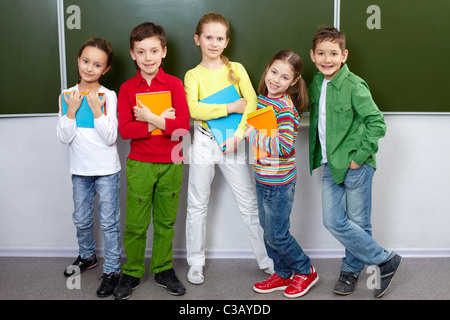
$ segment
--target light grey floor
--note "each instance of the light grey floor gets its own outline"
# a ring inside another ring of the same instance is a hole
[[[320,280],[306,295],[295,300],[450,300],[450,258],[404,258],[402,263],[387,293],[380,299],[374,298],[372,291],[368,287],[374,274],[368,273],[366,269],[361,275],[354,293],[348,296],[340,296],[333,294],[332,290],[339,274],[340,259],[313,259],[312,262],[318,272]],[[79,288],[69,289],[66,277],[63,276],[63,271],[75,258],[48,258],[0,257],[0,300],[112,300],[112,297],[100,299],[96,296],[95,292],[101,281],[103,259],[99,259],[99,266],[82,274]],[[158,286],[154,283],[154,276],[147,272],[141,280],[141,284],[133,293],[129,300],[267,300],[291,300],[284,297],[281,291],[269,294],[258,294],[252,290],[253,284],[264,279],[266,275],[259,270],[254,260],[235,259],[231,260],[221,259],[209,259],[205,268],[205,282],[201,285],[193,285],[187,282],[186,275],[188,267],[185,259],[174,259],[174,267],[180,280],[185,284],[187,291],[185,295],[177,297],[170,295],[165,289]],[[77,282],[73,281],[68,284],[74,286]]]

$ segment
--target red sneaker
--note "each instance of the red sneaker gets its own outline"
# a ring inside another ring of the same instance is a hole
[[[291,278],[285,279],[284,279],[280,277],[275,273],[273,273],[270,277],[260,282],[256,283],[253,287],[254,291],[258,292],[259,293],[269,293],[280,290],[284,290],[288,287],[291,282]]]
[[[290,284],[285,290],[284,295],[289,298],[294,298],[302,296],[307,293],[310,288],[319,280],[319,276],[313,266],[311,266],[311,274],[307,275],[295,274],[294,275]]]

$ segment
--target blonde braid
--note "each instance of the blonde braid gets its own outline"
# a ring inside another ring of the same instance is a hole
[[[223,62],[227,67],[229,71],[228,77],[229,81],[233,84],[235,84],[239,82],[240,78],[237,77],[228,58],[222,54],[221,57],[221,58]]]

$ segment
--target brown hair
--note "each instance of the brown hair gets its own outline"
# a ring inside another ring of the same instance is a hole
[[[163,27],[155,24],[151,22],[144,22],[135,27],[131,32],[130,37],[130,50],[133,50],[135,42],[139,42],[148,38],[156,36],[159,40],[163,49],[166,47],[167,41],[165,31]],[[135,62],[136,70],[138,68],[136,61]],[[161,66],[165,60],[162,58]]]
[[[212,23],[220,23],[224,25],[227,29],[226,36],[227,40],[229,37],[229,31],[230,27],[228,22],[226,18],[219,14],[210,12],[203,15],[200,19],[197,25],[196,29],[195,34],[200,37],[201,33],[203,32],[203,28],[205,24]],[[228,58],[221,53],[221,58],[223,62],[228,68],[229,72],[228,77],[229,81],[234,84],[240,80],[235,74],[234,70],[233,70]]]
[[[81,55],[84,49],[89,46],[97,48],[105,52],[107,56],[107,67],[111,66],[113,55],[113,49],[111,43],[106,39],[93,37],[93,38],[88,39],[85,43],[83,43],[78,53],[77,57],[79,58]],[[78,78],[77,83],[81,83],[81,77],[79,73],[78,74]]]
[[[265,81],[266,76],[269,69],[272,64],[276,61],[283,61],[289,64],[292,68],[294,75],[294,80],[298,77],[298,81],[292,86],[288,88],[287,92],[291,98],[294,104],[294,105],[300,114],[305,111],[308,105],[308,95],[307,88],[306,84],[301,75],[303,68],[303,64],[302,60],[299,55],[291,50],[282,50],[275,55],[270,61],[267,66],[261,78],[258,89],[259,94],[266,96],[268,94],[268,90]]]
[[[314,52],[317,45],[317,44],[327,40],[333,42],[337,43],[340,47],[343,53],[346,49],[346,39],[345,34],[339,31],[334,27],[325,27],[317,31],[313,38],[313,44],[312,49]]]

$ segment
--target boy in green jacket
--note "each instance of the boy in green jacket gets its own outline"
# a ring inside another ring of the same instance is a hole
[[[376,166],[375,155],[378,149],[378,140],[385,135],[386,127],[383,116],[372,99],[368,86],[362,79],[350,72],[346,63],[348,53],[345,43],[345,35],[331,26],[317,31],[314,37],[311,58],[320,72],[314,78],[309,88],[310,106],[310,171],[323,165],[322,193],[323,217],[324,225],[345,248],[345,256],[342,260],[339,279],[334,289],[334,293],[344,295],[352,293],[359,275],[366,265],[377,265],[380,278],[375,285],[374,295],[379,298],[386,292],[402,259],[399,255],[378,245],[372,237],[371,212],[371,193],[373,176]]]

